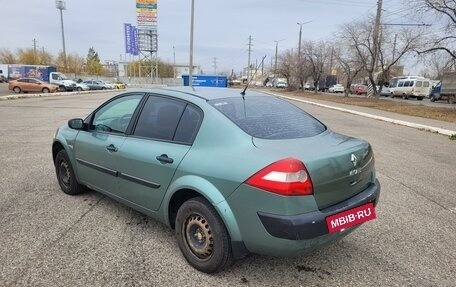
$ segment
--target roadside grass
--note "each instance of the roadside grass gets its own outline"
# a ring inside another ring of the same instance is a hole
[[[451,105],[455,108],[446,108],[432,107],[419,104],[412,104],[375,98],[351,97],[338,96],[334,95],[318,94],[311,92],[294,91],[292,92],[282,92],[285,94],[292,96],[305,97],[305,98],[329,101],[333,102],[364,107],[373,108],[381,110],[405,115],[421,117],[431,119],[449,122],[456,123],[456,105]]]

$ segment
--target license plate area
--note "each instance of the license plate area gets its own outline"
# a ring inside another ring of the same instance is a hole
[[[333,233],[365,222],[375,219],[376,215],[373,203],[368,203],[349,210],[344,211],[330,216],[326,217],[326,222],[329,233]]]

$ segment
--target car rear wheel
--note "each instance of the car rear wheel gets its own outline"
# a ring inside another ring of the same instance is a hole
[[[82,91],[82,89],[83,88],[79,87],[78,86],[77,91],[81,92],[79,91]]]
[[[21,93],[21,88],[19,87],[14,87],[13,90],[15,93]]]
[[[70,195],[76,195],[81,193],[85,191],[85,187],[77,182],[72,165],[65,150],[61,149],[57,154],[55,160],[55,168],[58,182],[63,192]]]
[[[419,101],[422,101],[423,99],[423,97],[417,97],[418,102]]]
[[[47,88],[43,88],[42,91],[44,93],[48,93],[51,91]]]
[[[212,273],[220,271],[233,262],[233,258],[229,235],[219,215],[211,204],[201,197],[197,197],[186,201],[179,209],[176,218],[175,231],[179,247],[188,263],[196,269],[206,273]]]
[[[430,96],[430,101],[433,102],[437,101],[436,100],[435,96],[433,95]]]

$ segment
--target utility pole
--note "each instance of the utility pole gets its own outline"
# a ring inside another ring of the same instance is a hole
[[[34,57],[34,61],[36,65],[37,62],[37,47],[36,42],[37,42],[35,38],[34,37],[33,41]]]
[[[193,87],[193,47],[194,27],[194,0],[192,0],[191,5],[191,16],[190,35],[190,50],[189,69],[189,86],[192,87]]]
[[[392,63],[395,59],[396,48],[397,42],[397,36],[398,36],[396,32],[394,39],[393,47],[392,56]]]
[[[373,37],[374,37],[373,42],[374,49],[373,62],[374,60],[373,65],[374,71],[376,70],[379,51],[380,47],[379,46],[379,37],[380,25],[382,6],[382,0],[378,0],[377,5],[377,9]]]
[[[214,75],[217,75],[217,57],[213,57],[213,63],[214,71]]]
[[[173,77],[176,78],[176,57],[175,50],[175,46],[173,46]]]
[[[251,51],[252,43],[252,37],[250,34],[249,38],[248,49],[248,58],[247,75],[247,83],[249,82],[250,78],[250,65],[251,55],[252,49]]]
[[[275,57],[274,70],[274,74],[278,73],[277,72],[277,65],[278,49],[278,41],[274,41],[276,42],[275,53]]]
[[[302,33],[302,26],[305,24],[312,22],[313,21],[306,21],[308,22],[301,23],[297,22],[297,23],[300,27],[299,33],[298,52],[298,59],[297,64],[298,62],[298,67],[297,72],[298,70],[298,75],[299,83],[302,89],[303,83],[302,76],[302,72],[301,55],[301,51]]]

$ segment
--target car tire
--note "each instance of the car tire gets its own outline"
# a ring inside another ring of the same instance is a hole
[[[419,101],[422,101],[423,99],[423,97],[417,97],[418,102]]]
[[[42,93],[48,93],[51,91],[47,88],[43,88],[42,91]]]
[[[13,90],[15,93],[21,93],[21,88],[19,87],[14,87]]]
[[[61,92],[65,92],[66,90],[67,89],[63,86],[59,86],[59,91]]]
[[[85,191],[85,186],[81,185],[77,182],[73,168],[66,152],[63,148],[57,154],[55,160],[55,168],[58,182],[63,192],[70,195],[76,195],[81,193]]]
[[[177,212],[175,227],[175,232],[180,250],[185,258],[191,266],[200,271],[207,273],[214,273],[222,270],[233,262],[233,257],[231,248],[230,237],[223,222],[214,207],[206,200],[200,197],[196,197],[184,202]]]
[[[77,89],[78,92],[81,92],[82,90],[81,86],[80,88],[79,86]]]
[[[435,96],[433,95],[430,96],[430,101],[433,102],[437,101],[436,100]]]

